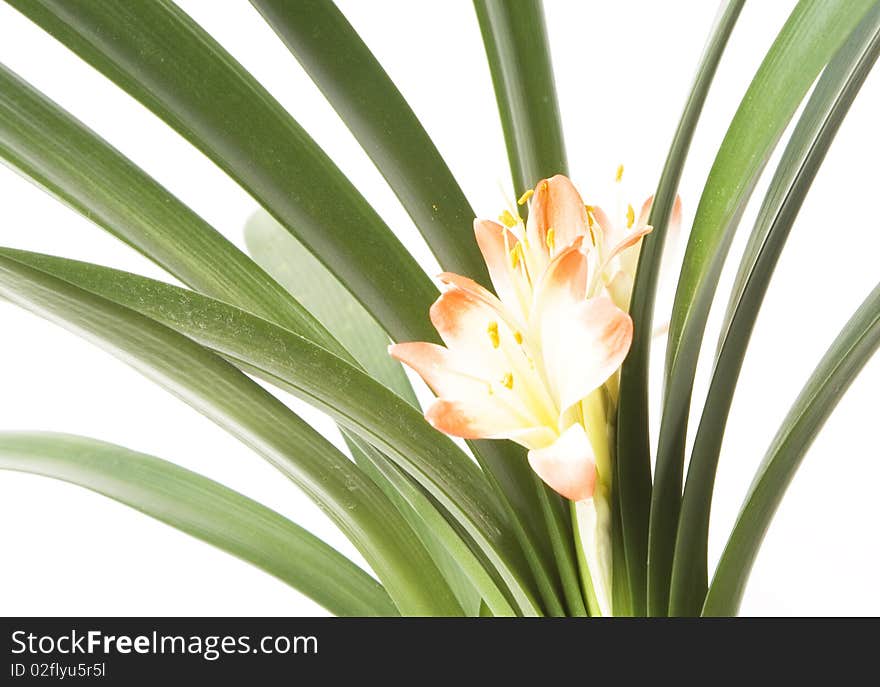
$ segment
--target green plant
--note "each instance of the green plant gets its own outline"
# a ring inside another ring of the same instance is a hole
[[[0,247],[0,296],[92,340],[175,394],[263,456],[325,510],[369,563],[376,579],[295,524],[239,494],[165,461],[79,436],[0,432],[0,467],[64,479],[114,498],[255,564],[341,615],[733,615],[770,519],[809,444],[851,381],[880,344],[880,285],[858,309],[808,381],[768,451],[710,584],[707,557],[709,513],[723,431],[754,322],[786,238],[833,137],[880,51],[880,4],[871,0],[800,0],[758,70],[720,146],[696,212],[672,310],[659,443],[652,480],[647,376],[655,295],[666,234],[676,215],[676,192],[700,112],[744,0],[722,2],[654,196],[638,223],[630,207],[620,244],[610,241],[611,225],[598,208],[566,203],[578,196],[562,177],[567,166],[541,6],[536,0],[474,0],[501,116],[515,188],[536,187],[503,221],[471,227],[475,212],[400,92],[331,0],[251,0],[350,128],[406,209],[445,270],[450,294],[501,309],[509,307],[498,281],[531,274],[520,287],[540,303],[522,316],[543,332],[544,368],[564,356],[591,382],[565,404],[565,373],[542,370],[523,397],[521,368],[502,369],[486,390],[537,404],[551,438],[457,429],[429,408],[433,424],[467,439],[472,457],[426,422],[402,367],[386,350],[418,369],[436,391],[450,383],[425,364],[423,355],[453,356],[457,345],[441,350],[428,314],[439,291],[376,212],[294,119],[214,40],[169,0],[120,4],[109,0],[6,0],[145,106],[217,164],[263,206],[244,229],[250,258],[96,134],[0,65],[0,158],[180,280],[186,288],[63,258]],[[805,96],[815,83],[770,184],[738,272],[717,350],[711,383],[685,476],[687,420],[706,321],[730,243],[759,176]],[[248,376],[274,384],[326,412],[340,426],[351,455],[344,454]],[[580,370],[606,350],[573,325],[579,313],[591,324],[609,316],[618,345],[599,370]],[[498,350],[503,337],[523,345],[523,332],[507,320],[482,322],[480,336]],[[537,263],[563,287],[584,279],[574,311],[562,309],[563,291],[542,290]],[[557,432],[590,453],[575,465],[553,453]],[[480,255],[497,238],[512,261],[509,274]],[[559,330],[576,333],[564,346],[547,351]],[[504,303],[457,274],[496,288]],[[571,221],[581,227],[561,244]]]

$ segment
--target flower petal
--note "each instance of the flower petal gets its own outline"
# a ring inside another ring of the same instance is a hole
[[[620,366],[628,353],[632,338],[633,325],[630,317],[605,295],[581,301],[560,301],[546,305],[541,320],[541,332],[544,366],[548,379],[557,397],[560,411],[564,412],[606,381]]]
[[[510,412],[506,405],[493,402],[485,395],[482,399],[472,398],[466,401],[458,400],[438,399],[430,406],[425,414],[426,420],[438,430],[452,436],[468,439],[495,439],[512,438],[520,435],[528,428],[516,414]]]
[[[603,246],[609,245],[619,240],[618,235],[619,231],[615,225],[601,207],[595,205],[590,207],[590,213],[598,225],[598,232],[594,231],[596,241],[601,242]]]
[[[619,256],[618,264],[621,271],[629,275],[630,279],[634,279],[638,264],[641,248],[641,241],[643,237],[652,231],[652,227],[646,225],[624,235],[618,243],[611,248],[605,260],[602,270],[606,274],[613,264],[614,259]]]
[[[439,397],[426,412],[425,417],[437,429],[451,435],[466,438],[511,438],[528,447],[545,445],[547,440],[534,433],[534,421],[518,396],[499,384],[494,384],[467,370],[468,362],[442,346],[421,342],[412,342],[390,345],[389,352],[393,357],[414,369]]]
[[[551,445],[545,448],[531,450],[528,455],[529,464],[539,477],[549,486],[565,498],[578,502],[592,497],[597,476],[593,450],[583,428],[578,422],[570,427]]]
[[[476,391],[485,392],[485,383],[464,371],[449,350],[433,343],[417,342],[408,342],[390,345],[388,351],[392,357],[405,364],[417,372],[436,395],[449,398],[467,397]]]
[[[537,314],[562,303],[568,303],[579,302],[585,299],[588,273],[588,258],[582,251],[583,237],[579,237],[569,247],[558,253],[548,265],[542,278],[535,291],[535,302],[534,309]]]
[[[644,202],[641,208],[638,219],[636,223],[636,227],[639,228],[648,224],[648,221],[653,204],[654,196],[650,195]]]
[[[547,233],[549,229],[553,229],[553,238],[551,242],[558,250],[568,246],[579,236],[583,236],[587,229],[587,214],[582,198],[570,180],[565,175],[556,175],[551,178],[542,180],[537,185],[530,205],[526,231],[532,253],[539,251],[545,256],[544,264],[551,254],[548,246]]]
[[[634,280],[632,274],[624,269],[617,271],[611,279],[607,283],[605,288],[607,292],[617,306],[623,310],[628,311],[630,304]]]
[[[494,308],[500,309],[501,305],[500,300],[492,293],[477,282],[469,278],[450,272],[443,272],[438,275],[438,279],[445,284],[457,287],[469,293]]]
[[[488,269],[493,286],[500,299],[511,306],[519,302],[516,287],[512,279],[511,252],[519,242],[515,235],[503,226],[493,221],[475,219],[474,224],[475,237]]]
[[[486,368],[485,372],[493,377],[503,373],[504,360],[497,349],[514,341],[516,331],[509,320],[509,315],[494,296],[471,280],[460,278],[460,283],[472,285],[483,290],[475,292],[468,288],[462,288],[456,285],[441,294],[430,310],[430,318],[445,344],[458,355],[469,361],[469,367]]]

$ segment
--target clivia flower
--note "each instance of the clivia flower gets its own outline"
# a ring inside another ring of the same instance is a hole
[[[530,205],[526,224],[507,211],[500,218],[502,223],[477,219],[473,226],[496,294],[466,277],[446,272],[438,276],[447,288],[430,309],[430,317],[445,346],[421,342],[392,344],[390,354],[415,370],[438,396],[425,414],[432,426],[447,434],[468,439],[510,439],[529,449],[528,463],[546,484],[572,502],[589,505],[595,544],[589,548],[602,550],[602,580],[593,579],[593,587],[605,597],[610,587],[610,551],[606,542],[612,454],[609,427],[616,395],[607,393],[606,382],[615,377],[630,348],[634,326],[627,312],[639,242],[651,229],[646,223],[650,200],[643,208],[637,223],[631,205],[623,222],[614,224],[600,208],[586,205],[568,177],[559,175],[541,181],[519,201]]]

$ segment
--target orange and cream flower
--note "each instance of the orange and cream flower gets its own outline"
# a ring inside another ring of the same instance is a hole
[[[531,467],[552,488],[573,502],[591,498],[598,481],[610,483],[610,466],[601,464],[589,439],[581,403],[617,372],[628,351],[632,337],[632,321],[607,288],[606,274],[619,267],[612,263],[649,231],[643,224],[620,237],[598,208],[588,208],[570,181],[561,175],[539,182],[530,198],[529,216],[525,225],[506,212],[501,224],[486,220],[475,220],[475,233],[497,296],[468,278],[446,272],[439,277],[447,288],[431,308],[430,317],[445,346],[428,343],[402,343],[389,347],[392,355],[418,372],[438,397],[425,414],[429,422],[444,433],[463,438],[508,438],[528,448]]]
[[[596,287],[603,287],[619,307],[628,310],[641,248],[641,239],[653,228],[647,224],[654,200],[652,195],[643,204],[637,217],[632,205],[627,205],[621,216],[614,221],[598,206],[587,206],[587,212],[590,234],[597,248],[597,258]],[[681,200],[676,196],[668,226],[665,254],[676,243],[681,223]],[[661,274],[668,271],[667,266],[661,262]],[[618,181],[622,170],[622,166],[619,170]]]

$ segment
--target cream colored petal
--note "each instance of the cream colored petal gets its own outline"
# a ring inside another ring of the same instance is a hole
[[[556,175],[551,178],[542,180],[537,185],[530,205],[526,231],[531,251],[535,253],[539,252],[543,255],[542,266],[549,260],[551,254],[550,247],[560,250],[571,244],[576,238],[585,234],[587,229],[587,217],[582,198],[570,180],[562,175]],[[548,242],[548,232],[552,228],[552,237]]]
[[[499,439],[508,438],[516,435],[526,428],[521,418],[510,412],[506,406],[493,402],[487,396],[479,399],[459,400],[438,399],[428,408],[425,417],[430,424],[440,431],[452,436],[467,439]]]
[[[546,448],[530,450],[528,457],[529,463],[532,468],[545,483],[565,498],[576,502],[590,498],[593,494],[597,473],[592,448],[581,425],[576,423],[570,427],[552,444]]]
[[[445,344],[459,357],[468,361],[470,367],[482,369],[487,377],[499,377],[509,369],[501,348],[515,352],[515,330],[510,326],[508,313],[498,307],[500,303],[490,293],[486,296],[457,286],[453,286],[440,296],[430,309],[430,318]]]
[[[515,235],[500,224],[492,221],[476,219],[474,223],[475,237],[488,269],[493,286],[499,298],[511,308],[519,306],[519,299],[513,273],[513,259],[511,255],[519,242]]]
[[[633,285],[634,281],[632,275],[626,270],[622,269],[617,272],[606,285],[606,290],[616,306],[628,312],[630,304]]]
[[[589,260],[582,250],[583,236],[558,254],[549,264],[534,292],[533,312],[535,316],[532,324],[540,328],[540,319],[560,307],[568,307],[585,299],[589,269]],[[537,335],[542,336],[540,330]]]
[[[448,349],[435,344],[422,342],[409,342],[390,345],[388,349],[391,356],[408,366],[420,375],[425,382],[437,396],[455,399],[484,394],[488,388],[487,381],[471,373],[462,363],[466,362],[456,358]]]
[[[562,412],[585,397],[604,382],[622,363],[628,353],[632,338],[632,322],[629,316],[605,295],[581,301],[560,302],[548,305],[542,315],[541,328],[544,367]]]
[[[440,398],[431,405],[425,415],[426,419],[439,430],[454,436],[466,438],[512,438],[529,447],[524,441],[535,422],[520,398],[495,380],[482,378],[477,371],[467,369],[469,363],[444,347],[429,343],[413,342],[391,345],[388,351],[393,357],[414,369]]]

